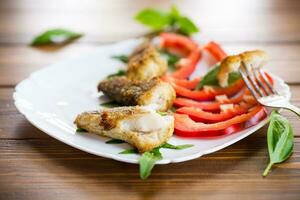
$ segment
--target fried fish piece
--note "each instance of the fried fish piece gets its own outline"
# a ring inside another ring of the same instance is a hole
[[[268,55],[264,51],[260,50],[255,50],[253,51],[247,51],[237,55],[229,56],[228,56],[222,60],[220,65],[220,69],[217,75],[218,82],[221,87],[227,87],[228,85],[228,81],[229,73],[233,72],[238,70],[242,63],[251,70],[251,67],[261,67],[265,65],[267,63],[268,59]]]
[[[146,41],[139,46],[138,46],[130,56],[129,59],[128,64],[127,77],[132,80],[148,80],[154,77],[159,77],[165,74],[167,70],[167,64],[166,60],[161,57],[159,53],[155,48],[149,41]]]
[[[138,105],[145,105],[156,104],[157,110],[164,111],[168,110],[171,107],[176,96],[175,92],[172,86],[168,83],[162,81],[158,78],[153,78],[149,80],[137,81],[132,81],[125,77],[113,77],[103,81],[99,83],[98,87],[98,91],[101,91],[110,98],[123,105],[131,106]]]
[[[168,114],[163,116],[155,111],[143,106],[132,106],[128,107],[123,107],[109,108],[98,111],[92,112],[85,112],[77,116],[75,123],[79,129],[80,128],[84,129],[88,132],[117,139],[123,140],[136,147],[140,152],[144,152],[152,150],[154,148],[159,146],[164,143],[172,136],[174,128],[174,117]]]

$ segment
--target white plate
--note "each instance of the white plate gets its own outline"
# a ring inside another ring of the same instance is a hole
[[[19,111],[35,126],[49,135],[65,143],[74,147],[90,153],[120,161],[131,163],[138,163],[139,155],[130,154],[124,155],[117,153],[131,147],[127,144],[106,144],[107,138],[86,133],[80,134],[75,133],[76,128],[73,122],[77,114],[86,111],[99,109],[100,102],[97,94],[96,87],[99,81],[103,79],[109,74],[114,73],[124,65],[115,60],[111,59],[111,55],[124,54],[128,54],[142,40],[134,39],[110,45],[102,46],[91,54],[68,60],[49,66],[31,74],[30,77],[18,84],[14,96],[15,104]],[[255,126],[228,136],[212,139],[189,139],[173,136],[169,142],[176,145],[181,144],[194,144],[194,147],[183,150],[177,150],[161,149],[164,159],[159,161],[158,164],[166,164],[172,162],[181,162],[197,158],[205,154],[208,154],[220,150],[246,137],[260,128],[267,123],[267,118]],[[280,78],[273,76],[276,89],[278,90],[288,98],[290,98],[290,92],[288,87]],[[199,68],[201,74],[205,69],[207,64],[201,62]]]

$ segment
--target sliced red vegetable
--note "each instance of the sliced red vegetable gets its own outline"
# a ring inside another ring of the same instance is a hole
[[[220,45],[213,41],[209,42],[206,46],[205,44],[204,48],[205,49],[213,56],[214,56],[217,61],[220,61],[224,59],[227,55],[223,49],[222,49]]]
[[[220,95],[224,94],[228,96],[232,96],[240,91],[244,86],[244,81],[241,79],[240,79],[230,86],[225,88],[219,88],[209,87],[211,88],[209,91],[204,89],[198,91],[190,90],[175,84],[176,83],[171,83],[176,92],[177,95],[180,96],[186,97],[192,99],[203,101],[213,100],[214,99],[216,95]]]
[[[161,47],[169,49],[176,49],[184,52],[184,53],[193,51],[194,50],[198,47],[197,43],[196,43],[191,39],[190,38],[179,34],[173,33],[168,33],[164,32],[160,34],[161,43]]]
[[[172,77],[181,79],[185,79],[189,77],[194,71],[197,65],[197,64],[201,58],[202,54],[200,48],[197,47],[196,49],[191,52],[188,56],[188,57],[180,59],[179,63],[178,64],[179,69],[175,71],[172,75]]]
[[[176,113],[189,115],[189,117],[197,122],[219,122],[227,120],[234,117],[234,116],[239,115],[246,113],[248,109],[243,106],[235,105],[234,104],[233,108],[225,111],[221,111],[220,113],[213,113],[205,111],[204,111],[201,109],[193,107],[183,107],[176,110]]]
[[[196,122],[191,119],[188,115],[175,113],[174,115],[175,119],[175,134],[186,137],[200,137],[215,136],[224,134],[224,130],[231,126],[235,124],[243,123],[249,120],[253,117],[258,113],[261,112],[265,112],[264,108],[261,106],[256,106],[249,112],[245,114],[239,115],[227,120],[211,124],[207,124],[200,122]]]
[[[202,109],[202,110],[216,112],[220,110],[220,105],[225,104],[236,104],[242,101],[244,97],[244,92],[240,92],[235,96],[222,101],[223,102],[218,101],[204,102],[200,102],[193,100],[185,98],[181,98],[181,97],[175,99],[174,101],[174,105],[177,107],[185,107],[183,106],[190,107],[194,107]]]
[[[188,89],[194,89],[197,85],[201,79],[200,77],[199,79],[199,77],[192,80],[183,79],[179,79],[169,76],[163,76],[161,79],[167,82],[173,82],[178,85],[182,87],[184,87]]]

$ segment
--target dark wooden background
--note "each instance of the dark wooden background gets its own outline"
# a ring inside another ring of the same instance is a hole
[[[247,138],[223,150],[192,161],[155,167],[152,176],[146,181],[140,181],[138,174],[138,166],[115,161],[91,155],[68,146],[48,136],[31,125],[15,108],[12,98],[15,85],[34,71],[66,58],[75,57],[93,50],[102,44],[137,36],[146,33],[146,29],[133,21],[132,16],[139,10],[148,6],[153,6],[167,8],[174,3],[199,24],[203,33],[223,44],[227,52],[236,52],[247,49],[262,48],[270,54],[272,59],[268,66],[269,70],[279,75],[290,85],[292,92],[292,102],[300,107],[300,0],[232,0],[220,1],[216,0],[194,1],[141,0],[137,1],[115,0],[104,1],[92,0],[79,1],[63,0],[0,0],[0,199],[19,199],[23,200],[44,199],[71,199],[75,200],[96,199],[218,199],[300,199],[300,127],[299,118],[288,112],[284,113],[292,122],[295,133],[295,146],[294,153],[288,161],[276,167],[267,178],[262,178],[261,174],[268,161],[266,138],[266,127]],[[77,42],[61,48],[46,47],[34,48],[27,46],[33,36],[40,32],[52,27],[65,27],[86,33],[84,37]]]

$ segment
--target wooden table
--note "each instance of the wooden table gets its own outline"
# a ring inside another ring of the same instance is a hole
[[[292,122],[295,133],[295,146],[294,153],[288,161],[276,167],[267,178],[262,178],[261,174],[268,161],[268,155],[266,141],[266,127],[247,138],[223,150],[188,162],[158,166],[154,170],[151,177],[146,181],[139,180],[137,165],[127,164],[91,155],[64,144],[48,136],[33,126],[16,110],[12,98],[15,85],[34,71],[66,58],[75,57],[94,50],[101,44],[133,37],[145,33],[146,29],[133,21],[132,16],[139,10],[148,6],[154,6],[167,8],[174,3],[200,25],[202,32],[222,43],[227,51],[233,53],[243,50],[261,48],[267,51],[273,57],[268,66],[269,70],[281,76],[290,85],[293,95],[291,101],[300,107],[300,2],[296,0],[283,1],[277,0],[249,0],[245,1],[235,0],[220,1],[214,0],[196,1],[132,1],[119,0],[101,1],[95,0],[87,1],[53,0],[49,1],[27,0],[1,0],[0,5],[0,199],[19,199],[23,200],[42,199],[70,199],[74,200],[93,199],[248,199],[300,199],[300,127],[299,118],[288,112],[284,113]],[[34,48],[27,46],[35,34],[52,27],[64,27],[84,32],[85,36],[77,42],[61,48],[48,47]]]

